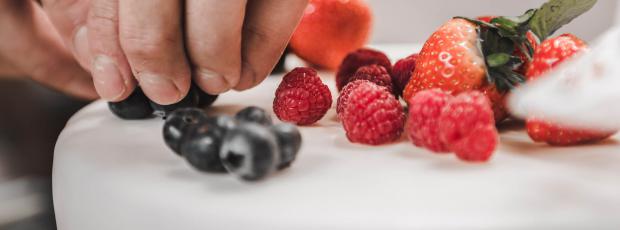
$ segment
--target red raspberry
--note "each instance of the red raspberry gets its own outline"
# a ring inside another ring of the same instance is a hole
[[[328,87],[321,81],[316,71],[310,68],[297,68],[284,76],[283,80],[276,91],[273,107],[274,112],[279,119],[283,121],[294,123],[298,125],[309,125],[315,123],[323,117],[332,105],[332,97]]]
[[[400,60],[394,64],[392,71],[392,81],[394,85],[395,89],[397,95],[402,95],[402,92],[407,84],[416,67],[416,62],[419,54],[414,54],[410,56]]]
[[[379,145],[395,141],[400,138],[404,128],[405,116],[401,103],[385,88],[369,82],[364,82],[353,89],[350,93],[349,99],[344,111],[342,118],[344,129],[349,140],[354,143],[359,143],[371,145]]]
[[[468,135],[458,141],[451,146],[453,150],[459,159],[471,162],[484,162],[488,161],[496,149],[499,142],[499,135],[497,130],[494,125],[480,125],[471,130]]]
[[[394,93],[393,87],[392,80],[390,75],[385,68],[379,65],[374,65],[369,65],[359,68],[353,76],[349,80],[350,83],[356,80],[367,80],[376,84],[380,86],[386,87],[389,92]]]
[[[349,78],[351,78],[358,69],[363,66],[375,64],[383,66],[390,74],[391,72],[391,63],[387,56],[382,52],[366,48],[358,49],[358,50],[348,54],[343,61],[338,70],[336,77],[336,86],[339,91],[350,81]]]
[[[342,119],[342,117],[344,109],[348,103],[351,91],[357,87],[358,86],[364,83],[372,83],[367,80],[356,80],[349,83],[343,88],[337,101],[337,110],[338,118]]]
[[[439,134],[439,125],[438,121],[444,107],[453,96],[438,89],[433,90],[427,90],[416,94],[409,102],[409,114],[406,127],[411,141],[417,146],[426,148],[434,152],[441,153],[449,152],[450,150],[441,140]]]
[[[454,150],[453,146],[462,139],[467,137],[477,126],[494,126],[494,115],[490,105],[489,99],[483,94],[477,91],[472,91],[461,94],[449,101],[442,111],[442,112],[439,118],[439,128],[440,138],[450,149]]]

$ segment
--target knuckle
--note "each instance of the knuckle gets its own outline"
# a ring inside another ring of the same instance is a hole
[[[252,36],[260,42],[267,42],[271,41],[275,39],[274,34],[277,34],[275,30],[270,28],[266,26],[264,26],[252,24],[253,25],[249,25],[244,28],[245,32]]]
[[[69,7],[73,6],[79,2],[81,0],[43,0],[42,2],[44,6],[48,7],[48,6],[57,8],[55,7],[62,8]]]
[[[118,24],[118,20],[115,7],[109,3],[100,3],[98,4],[94,4],[91,8],[88,19],[92,25],[96,25],[115,26],[111,28],[114,28]],[[103,1],[106,2],[108,1]]]
[[[173,47],[176,42],[179,42],[175,36],[168,35],[164,33],[154,32],[148,32],[137,30],[132,30],[125,33],[121,32],[121,45],[125,53],[129,56],[135,58],[156,58],[166,54],[161,51],[167,50],[166,47]]]

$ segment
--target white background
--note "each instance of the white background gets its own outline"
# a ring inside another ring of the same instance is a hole
[[[422,43],[438,27],[453,16],[467,16],[474,17],[480,15],[502,15],[511,16],[520,15],[528,9],[538,7],[547,0],[367,0],[374,10],[375,16],[375,21],[373,37],[371,43]],[[620,4],[615,0],[599,0],[597,4],[592,10],[561,30],[557,34],[570,31],[583,39],[590,41],[612,25],[615,7]]]

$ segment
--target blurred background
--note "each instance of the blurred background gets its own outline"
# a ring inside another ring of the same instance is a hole
[[[58,135],[71,115],[88,102],[76,100],[14,76],[10,77],[0,76],[0,158],[0,230],[43,229],[55,229],[51,196],[51,183],[50,179],[55,141]],[[375,18],[374,32],[371,43],[421,43],[440,25],[449,18],[456,15],[468,16],[489,15],[518,15],[535,6],[542,4],[545,0],[469,0],[465,1],[455,0],[367,0],[374,10]],[[561,31],[570,31],[583,38],[590,41],[611,26],[615,9],[620,3],[615,0],[600,0],[592,11]]]

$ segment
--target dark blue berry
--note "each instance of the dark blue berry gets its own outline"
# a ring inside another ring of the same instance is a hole
[[[206,122],[208,118],[206,114],[202,110],[195,108],[183,108],[175,111],[169,114],[164,125],[163,130],[163,134],[164,140],[168,147],[172,149],[177,154],[181,155],[181,143],[184,138],[188,133],[191,128],[199,125]]]
[[[222,162],[228,171],[244,180],[250,181],[254,181],[262,179],[274,171],[279,160],[279,152],[276,138],[273,132],[268,127],[254,123],[244,122],[239,124],[234,128],[229,130],[223,141],[220,155]]]
[[[149,100],[139,87],[134,89],[134,91],[128,98],[122,101],[118,102],[109,102],[108,105],[110,111],[120,118],[128,120],[133,120],[150,118],[153,114],[154,111],[150,105]]]
[[[198,100],[199,102],[198,94],[195,89],[191,87],[186,96],[180,101],[174,104],[168,105],[161,105],[154,102],[150,100],[151,107],[153,108],[155,115],[165,118],[172,112],[178,109],[187,108],[194,108],[198,106]]]
[[[251,122],[269,126],[273,124],[271,116],[263,109],[258,107],[252,106],[250,106],[238,112],[235,116],[236,119],[241,122]]]
[[[217,173],[226,172],[226,169],[222,163],[219,155],[222,144],[222,140],[227,132],[225,126],[218,126],[218,120],[208,119],[210,120],[190,130],[182,141],[181,150],[188,163],[198,170],[205,172],[212,172]]]
[[[205,92],[198,88],[197,91],[199,98],[198,107],[205,108],[209,107],[217,100],[218,96],[219,95],[211,95]]]
[[[227,131],[232,129],[236,126],[236,122],[235,119],[229,116],[226,116],[225,115],[221,116],[211,117],[206,121],[218,127]]]
[[[298,153],[301,147],[302,141],[301,134],[296,126],[291,124],[286,123],[283,123],[272,126],[272,130],[276,136],[279,148],[280,156],[280,161],[277,167],[279,170],[290,167],[291,163],[295,160]]]

